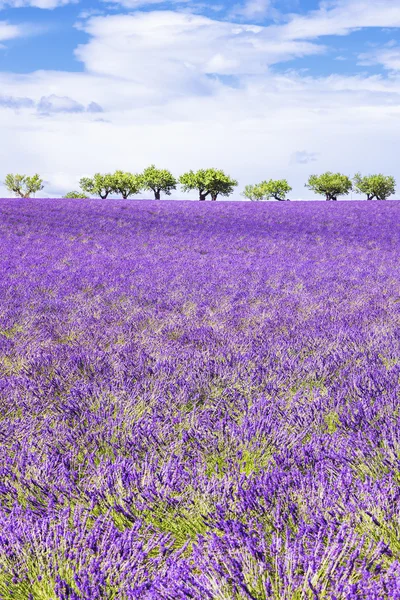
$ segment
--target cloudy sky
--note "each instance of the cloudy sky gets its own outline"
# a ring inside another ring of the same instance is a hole
[[[294,189],[289,197],[309,199],[314,195],[303,186],[310,174],[331,170],[348,174],[381,172],[396,177],[400,185],[400,0],[216,0],[173,0],[165,3],[154,0],[0,0],[0,63],[1,181],[7,173],[39,173],[47,183],[41,195],[54,198],[78,187],[79,177],[120,169],[139,172],[152,163],[179,176],[184,170],[212,167],[221,168],[240,182],[234,197],[239,200],[244,185],[271,178],[287,178]],[[174,198],[196,198],[178,191]],[[1,183],[0,195],[10,195]]]

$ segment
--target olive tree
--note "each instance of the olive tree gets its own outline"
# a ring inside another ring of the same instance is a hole
[[[64,198],[83,199],[88,199],[88,196],[87,196],[81,192],[76,191],[72,191],[65,194]]]
[[[218,195],[224,196],[228,196],[232,194],[234,187],[238,185],[238,182],[222,171],[212,168],[208,169],[201,169],[196,172],[190,171],[180,176],[179,181],[184,191],[198,190],[199,194],[199,200],[204,201],[209,194],[212,201],[216,201]]]
[[[150,167],[146,168],[140,176],[141,187],[145,190],[153,190],[155,199],[159,201],[161,192],[165,193],[167,196],[171,195],[171,190],[176,190],[177,181],[173,175],[167,170],[156,169],[155,165],[151,165]]]
[[[381,174],[362,176],[358,172],[353,179],[355,189],[358,193],[367,194],[367,200],[372,200],[375,198],[378,200],[386,200],[391,195],[395,193],[396,185],[394,177],[390,176],[385,176]]]
[[[286,196],[292,189],[292,188],[285,179],[281,180],[273,180],[271,179],[267,181],[262,181],[259,185],[260,190],[263,194],[263,198],[269,199],[273,198],[279,201],[286,201]]]
[[[31,194],[41,190],[44,188],[43,180],[39,176],[38,174],[31,176],[22,175],[18,174],[7,174],[5,178],[4,184],[8,190],[12,192],[17,196],[25,198],[29,198]]]
[[[127,199],[129,196],[140,193],[142,187],[142,183],[141,176],[137,174],[133,174],[129,172],[124,172],[118,169],[113,175],[114,187],[114,191],[122,195],[123,199]]]
[[[252,185],[248,184],[249,185],[246,185],[241,195],[246,198],[252,201],[260,201],[264,199],[264,193],[259,184]]]
[[[327,172],[321,175],[311,175],[305,187],[313,191],[317,194],[325,195],[326,201],[336,201],[339,196],[349,194],[353,187],[350,178],[345,175],[338,173]]]
[[[80,179],[79,184],[82,190],[90,194],[94,194],[100,196],[100,198],[105,199],[112,193],[115,191],[115,182],[112,174],[104,174],[96,173],[92,178],[84,177]]]

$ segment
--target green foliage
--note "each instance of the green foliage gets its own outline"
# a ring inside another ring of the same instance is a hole
[[[249,185],[246,185],[241,195],[246,198],[252,201],[259,201],[264,199],[263,190],[261,189],[259,184],[257,185],[253,185],[247,184]]]
[[[233,188],[238,185],[238,182],[227,175],[221,170],[217,170],[213,168],[201,169],[196,172],[190,171],[180,176],[179,181],[182,186],[184,191],[188,191],[196,189],[199,191],[199,200],[205,200],[209,194],[214,202],[219,195],[224,196],[228,196],[233,193]]]
[[[141,183],[141,187],[146,190],[153,190],[155,199],[160,199],[161,191],[167,195],[171,195],[171,190],[176,189],[177,181],[173,175],[167,170],[156,169],[155,165],[151,165],[150,167],[146,168],[140,176]]]
[[[118,170],[113,174],[114,184],[114,191],[122,195],[123,199],[127,199],[129,196],[140,193],[142,185],[141,177],[137,174],[133,174],[129,172],[125,172]]]
[[[292,190],[292,188],[285,179],[281,180],[271,180],[261,182],[258,187],[262,193],[264,198],[268,199],[273,198],[279,201],[283,201],[286,199],[286,195]]]
[[[394,177],[390,176],[385,176],[381,174],[371,175],[362,177],[360,173],[357,173],[354,178],[354,185],[357,192],[367,195],[367,200],[371,200],[375,198],[378,200],[385,200],[391,195],[395,193],[396,185]]]
[[[92,178],[84,177],[80,179],[79,184],[82,190],[90,194],[94,194],[100,196],[100,198],[105,199],[107,198],[109,194],[115,191],[115,184],[114,180],[113,175],[109,174],[104,174],[96,173]]]
[[[43,181],[38,174],[31,176],[22,175],[18,174],[7,174],[4,183],[8,190],[12,192],[17,196],[27,198],[33,193],[42,190],[44,186]]]
[[[292,189],[286,180],[272,180],[264,181],[255,185],[246,185],[242,194],[245,197],[253,201],[263,200],[273,198],[280,201],[286,200],[286,196]]]
[[[345,175],[338,173],[327,172],[319,176],[315,175],[310,175],[308,183],[304,186],[318,194],[325,195],[326,200],[337,200],[338,195],[348,195],[353,186],[351,180]]]
[[[76,191],[72,191],[65,194],[64,198],[69,198],[84,199],[88,199],[88,195],[87,197],[84,193]]]

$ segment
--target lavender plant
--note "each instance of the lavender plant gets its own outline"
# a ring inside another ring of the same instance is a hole
[[[398,273],[400,203],[204,203],[156,201],[38,200],[33,203],[19,200],[0,200],[0,599],[5,600],[133,600],[400,599],[400,364],[399,341],[400,288]]]

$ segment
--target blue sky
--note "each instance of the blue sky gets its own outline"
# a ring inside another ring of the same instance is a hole
[[[213,2],[189,0],[159,3],[149,0],[76,1],[60,0],[0,0],[0,117],[3,135],[1,180],[8,173],[39,173],[47,182],[42,194],[53,198],[78,187],[80,177],[122,168],[136,173],[152,163],[179,174],[185,170],[211,166],[220,167],[239,180],[237,198],[245,185],[266,179],[286,177],[293,188],[292,198],[311,198],[313,194],[303,187],[309,174],[332,170],[349,174],[380,172],[400,178],[397,155],[400,130],[400,0],[332,0],[321,2],[313,0],[246,0]],[[178,191],[176,198],[191,197]]]

